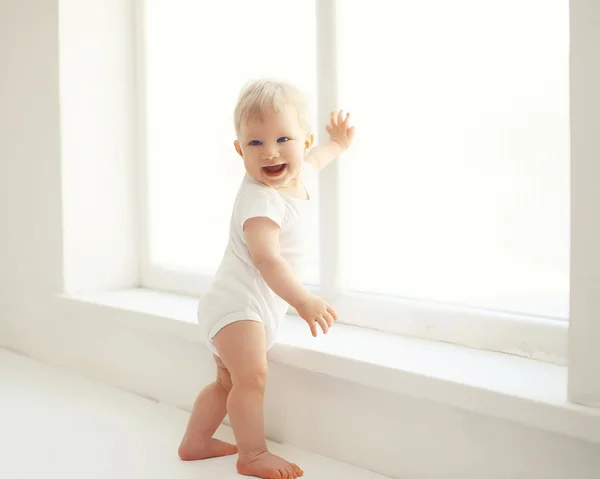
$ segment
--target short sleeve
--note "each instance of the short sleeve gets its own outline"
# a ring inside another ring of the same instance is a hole
[[[282,227],[285,214],[285,203],[277,192],[269,188],[262,185],[250,185],[239,196],[236,203],[236,221],[242,231],[246,221],[255,217],[265,217],[275,222],[281,229]]]
[[[314,199],[317,194],[318,190],[318,173],[312,164],[308,161],[304,161],[303,168],[303,176],[302,180],[310,199]]]

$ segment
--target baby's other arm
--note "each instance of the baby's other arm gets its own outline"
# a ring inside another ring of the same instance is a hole
[[[350,126],[350,115],[348,112],[345,117],[341,109],[338,113],[332,112],[329,125],[325,126],[330,138],[329,142],[324,145],[318,146],[312,149],[308,154],[307,159],[317,171],[323,169],[350,147],[355,133],[355,128]]]
[[[263,277],[268,285],[274,292],[297,310],[300,315],[309,325],[313,336],[317,335],[317,325],[318,323],[325,334],[337,318],[337,316],[333,308],[320,298],[311,294],[297,279],[287,261],[281,256],[279,239],[280,229],[275,222],[265,217],[255,217],[246,221],[244,225],[244,233],[252,261]]]

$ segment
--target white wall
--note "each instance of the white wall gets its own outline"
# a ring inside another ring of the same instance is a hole
[[[53,0],[20,2],[16,0],[0,1],[0,336],[2,344],[18,344],[18,338],[36,334],[36,324],[48,318],[48,299],[51,294],[61,290],[61,241],[61,219],[59,121],[58,20],[57,2]]]
[[[134,24],[133,4],[128,0],[60,0],[59,5],[60,90],[63,211],[64,267],[64,290],[70,293],[132,287],[139,285],[139,227],[137,211],[139,204],[138,181],[134,171],[136,133],[135,46],[132,31]],[[103,184],[104,191],[102,195],[97,194],[97,184]]]
[[[60,138],[58,67],[58,5],[56,0],[1,0],[0,5],[0,259],[0,344],[113,384],[183,407],[189,407],[198,389],[213,376],[210,355],[192,342],[130,329],[111,328],[124,313],[108,313],[106,308],[87,309],[54,297],[63,285]],[[600,450],[597,446],[495,419],[462,412],[440,404],[386,393],[279,365],[273,365],[267,400],[267,428],[269,436],[398,478],[525,479],[595,479],[600,469]]]

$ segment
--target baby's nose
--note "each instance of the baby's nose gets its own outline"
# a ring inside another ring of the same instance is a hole
[[[270,147],[272,148],[265,148],[265,149],[262,154],[262,158],[266,160],[271,159],[273,159],[279,157],[279,153],[277,149]]]

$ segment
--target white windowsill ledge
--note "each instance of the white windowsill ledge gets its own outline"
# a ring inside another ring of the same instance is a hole
[[[362,384],[378,389],[434,401],[464,410],[511,421],[595,443],[600,443],[600,410],[571,404],[567,400],[567,367],[504,354],[467,348],[456,345],[410,338],[338,323],[327,336],[312,337],[305,323],[297,317],[288,316],[278,342],[269,353],[270,361]],[[201,342],[196,325],[196,299],[165,293],[141,289],[114,292],[72,295],[63,297],[67,301],[92,304],[115,309],[142,313],[135,316],[127,316],[128,326],[174,336],[187,341]]]

